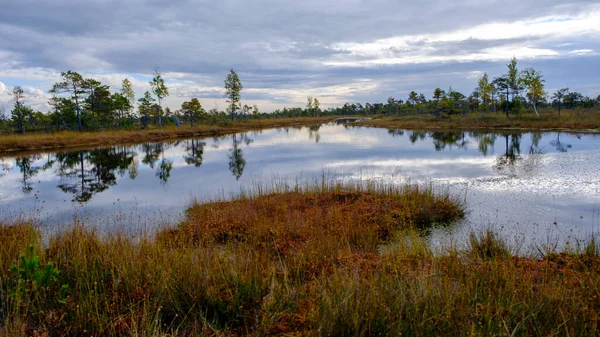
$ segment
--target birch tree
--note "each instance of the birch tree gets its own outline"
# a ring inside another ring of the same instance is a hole
[[[169,95],[168,89],[164,82],[164,80],[158,70],[155,70],[153,79],[148,83],[151,85],[151,89],[152,93],[156,96],[158,107],[156,113],[158,117],[158,124],[162,127],[162,100]]]
[[[539,114],[537,110],[537,102],[545,96],[547,95],[544,89],[544,81],[540,72],[532,68],[528,68],[521,73],[521,77],[524,85],[527,90],[527,97],[530,102],[533,106],[537,117],[540,118]]]

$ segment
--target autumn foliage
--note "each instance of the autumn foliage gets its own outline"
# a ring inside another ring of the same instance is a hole
[[[595,241],[578,251],[545,253],[538,256],[514,256],[508,246],[492,232],[473,234],[465,246],[433,251],[427,241],[427,233],[432,227],[450,225],[463,216],[462,204],[447,195],[422,186],[393,187],[376,184],[323,183],[304,187],[261,188],[234,199],[193,204],[184,221],[173,227],[139,235],[112,232],[104,235],[80,225],[49,235],[27,223],[0,225],[0,336],[98,336],[369,335],[598,335],[600,264]],[[40,276],[49,264],[54,277],[42,291]],[[27,267],[33,273],[10,272]]]

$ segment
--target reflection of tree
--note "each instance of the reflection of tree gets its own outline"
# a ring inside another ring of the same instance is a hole
[[[138,160],[134,158],[130,164],[128,168],[129,176],[129,178],[133,180],[136,179],[136,178],[138,174],[139,161]]]
[[[60,165],[58,172],[57,172],[61,178],[61,182],[58,186],[64,193],[70,193],[74,195],[72,201],[85,202],[89,200],[95,192],[90,185],[92,180],[90,171],[85,169],[86,163],[84,159],[84,151],[76,152],[56,155]],[[62,178],[77,178],[70,182],[62,182]]]
[[[56,155],[59,166],[56,173],[61,177],[61,182],[58,186],[63,192],[73,194],[73,201],[82,202],[88,202],[94,194],[104,191],[110,187],[116,185],[116,171],[124,172],[130,168],[134,162],[134,153],[130,152],[125,149],[108,148],[106,149],[97,149],[87,152],[74,152],[59,154]]]
[[[162,185],[167,183],[170,176],[170,173],[173,166],[173,162],[172,161],[168,159],[162,158],[157,170],[156,175],[160,180]]]
[[[156,171],[155,176],[159,178],[161,184],[167,184],[173,164],[172,160],[164,158],[165,149],[166,151],[171,145],[175,144],[175,147],[179,142],[171,143],[163,143],[152,143],[142,144],[142,150],[144,154],[141,162],[147,165],[153,169],[156,167]],[[156,164],[159,160],[160,157],[160,162],[157,167]]]
[[[142,151],[144,152],[144,156],[142,159],[142,163],[146,164],[152,168],[154,168],[156,163],[159,159],[164,150],[164,143],[148,143],[146,144],[142,144]]]
[[[512,169],[517,162],[523,158],[520,155],[521,151],[520,149],[520,145],[522,134],[510,134],[506,133],[508,134],[504,134],[505,140],[505,151],[504,155],[497,157],[495,169],[501,172],[505,171],[507,169]]]
[[[497,135],[496,134],[487,132],[483,133],[476,132],[472,132],[468,134],[470,137],[478,140],[478,148],[479,152],[486,156],[494,152],[494,146]]]
[[[228,155],[229,159],[229,168],[231,172],[236,178],[237,181],[242,176],[243,172],[246,162],[243,156],[243,152],[241,148],[240,149],[240,145],[244,140],[245,135],[241,134],[239,139],[234,133],[233,138],[233,148],[230,150]],[[248,142],[245,143],[249,144]]]
[[[28,181],[34,176],[37,175],[42,167],[34,166],[33,163],[41,158],[40,156],[32,156],[28,157],[20,157],[16,159],[16,164],[19,168],[19,169],[22,174],[22,186],[21,188],[24,193],[29,193],[33,189]]]
[[[2,162],[1,164],[0,162],[0,177],[4,176],[10,169],[10,165],[6,163]]]
[[[450,148],[455,146],[460,148],[464,148],[468,142],[465,138],[465,132],[447,132],[437,131],[430,133],[430,136],[433,140],[434,146],[436,151],[440,151],[446,148],[446,146],[450,147]]]
[[[255,141],[254,140],[248,137],[248,133],[247,132],[241,133],[240,136],[241,141],[247,146],[248,146]],[[298,130],[301,130],[302,128],[303,127],[298,127]]]
[[[410,136],[409,134],[409,139],[413,145],[417,140],[421,140],[422,141],[426,138],[427,134],[426,132],[418,131],[411,131]]]
[[[555,147],[558,152],[567,152],[569,148],[573,147],[572,146],[571,144],[566,144],[560,141],[560,132],[558,132],[557,135],[557,139],[553,141],[551,141],[551,145]]]
[[[388,134],[389,134],[393,137],[399,136],[403,136],[405,131],[401,129],[388,129]]]
[[[319,130],[321,126],[322,125],[313,125],[308,127],[309,135],[309,139],[313,140],[316,142],[314,143],[319,143],[321,137],[320,136]]]
[[[189,165],[195,165],[193,166],[198,167],[202,166],[204,149],[207,143],[192,139],[187,141],[186,150],[188,152],[184,158],[186,163]]]
[[[213,138],[212,136],[213,142],[214,143],[210,146],[213,148],[218,149],[223,141],[228,137],[226,136],[214,136]]]
[[[531,138],[532,144],[530,145],[529,154],[541,154],[542,150],[539,146],[539,144],[542,138],[542,133],[538,131],[535,131],[531,133]]]

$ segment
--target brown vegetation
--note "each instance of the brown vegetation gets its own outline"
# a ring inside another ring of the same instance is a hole
[[[581,252],[551,253],[535,258],[513,257],[508,247],[491,232],[471,236],[469,248],[450,248],[443,253],[433,254],[420,230],[452,221],[463,214],[459,204],[447,196],[436,194],[427,188],[323,184],[307,188],[287,188],[241,197],[235,200],[193,205],[181,225],[160,231],[157,235],[132,236],[120,233],[101,235],[90,229],[75,227],[54,235],[44,244],[39,230],[28,224],[0,225],[0,336],[121,336],[220,335],[405,335],[414,336],[515,335],[597,335],[600,315],[600,259],[593,241]]]
[[[494,113],[470,113],[465,116],[459,115],[436,116],[428,114],[424,115],[386,116],[358,123],[358,125],[387,128],[414,129],[437,129],[441,128],[452,129],[474,129],[478,128],[491,129],[545,129],[591,131],[600,131],[600,109],[588,109],[568,112],[564,110],[561,116],[557,115],[556,111],[548,109],[540,110],[540,118],[530,112],[523,113],[507,118],[502,112]]]

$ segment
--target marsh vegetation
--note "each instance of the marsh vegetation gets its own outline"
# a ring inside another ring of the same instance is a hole
[[[510,248],[491,232],[473,233],[469,245],[435,253],[427,246],[426,230],[432,226],[448,225],[463,215],[463,206],[454,199],[427,188],[411,186],[394,187],[371,183],[341,184],[323,181],[310,185],[257,188],[234,199],[191,205],[183,222],[155,233],[128,234],[115,232],[102,235],[84,226],[65,228],[43,239],[41,230],[27,223],[1,225],[0,241],[1,285],[0,315],[4,323],[0,333],[5,336],[34,335],[130,335],[155,336],[188,335],[283,335],[292,333],[311,335],[553,335],[593,335],[598,333],[598,290],[600,266],[597,243],[592,241],[576,250],[565,252],[541,252],[535,257],[514,257]]]

